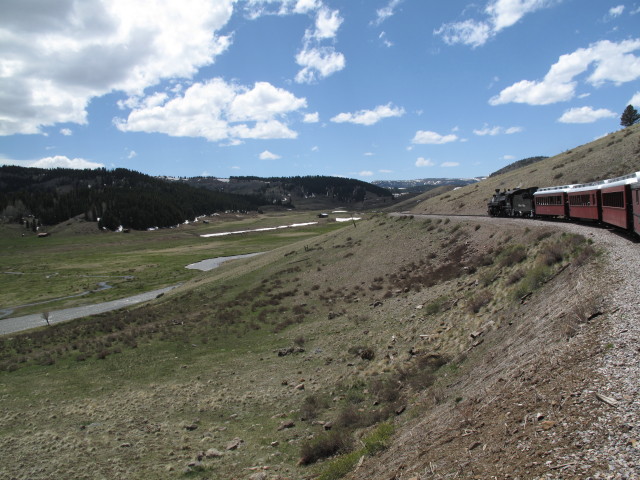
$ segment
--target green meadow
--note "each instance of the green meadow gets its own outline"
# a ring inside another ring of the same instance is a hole
[[[187,281],[201,275],[200,271],[184,268],[190,264],[211,258],[268,251],[293,242],[339,228],[345,224],[322,220],[315,225],[255,233],[248,233],[208,238],[200,237],[206,234],[255,229],[311,222],[318,220],[313,213],[286,212],[263,215],[227,215],[223,218],[211,217],[208,223],[199,222],[168,229],[152,231],[132,231],[128,233],[99,232],[93,223],[80,225],[74,222],[56,228],[49,237],[41,238],[17,226],[3,226],[0,230],[0,308],[15,310],[10,316],[16,316],[112,300]],[[99,290],[99,282],[106,282],[111,288]],[[64,298],[84,293],[91,293],[71,298]]]

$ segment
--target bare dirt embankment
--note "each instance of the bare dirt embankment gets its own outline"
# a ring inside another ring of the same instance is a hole
[[[563,230],[584,235],[606,251],[600,269],[587,270],[553,281],[541,293],[532,295],[510,321],[496,329],[486,328],[478,338],[484,341],[469,352],[469,369],[437,395],[456,395],[455,406],[442,401],[431,391],[419,396],[416,405],[425,405],[424,414],[402,425],[390,449],[379,457],[366,459],[350,479],[512,478],[588,478],[627,479],[640,477],[640,456],[638,448],[640,425],[640,356],[636,340],[640,334],[640,302],[637,296],[640,286],[636,273],[640,265],[639,244],[613,231],[564,223],[554,225]],[[494,224],[515,222],[507,219],[485,219]]]

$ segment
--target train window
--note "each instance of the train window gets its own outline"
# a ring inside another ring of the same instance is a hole
[[[562,196],[543,196],[541,197],[536,197],[536,205],[545,206],[563,205],[562,204]]]
[[[603,193],[602,198],[602,205],[606,207],[624,208],[624,196],[622,191],[616,192]]]
[[[592,197],[588,194],[583,194],[585,195],[570,195],[569,198],[569,204],[572,206],[590,206],[591,204],[590,197]]]

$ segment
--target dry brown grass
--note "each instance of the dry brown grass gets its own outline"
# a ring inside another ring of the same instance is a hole
[[[434,196],[434,192],[429,192],[429,196],[415,198],[410,208],[412,213],[431,213],[486,214],[486,200],[491,197],[495,189],[506,189],[531,186],[546,187],[560,184],[585,183],[607,178],[611,178],[640,170],[640,123],[631,127],[614,132],[602,138],[559,154],[532,165],[497,176],[488,178],[477,184],[470,185],[442,195]]]

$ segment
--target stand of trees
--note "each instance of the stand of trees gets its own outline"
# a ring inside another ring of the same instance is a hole
[[[104,169],[88,170],[27,168],[3,165],[0,169],[0,214],[12,221],[20,222],[24,217],[33,216],[43,225],[52,225],[83,214],[88,221],[99,221],[99,227],[115,229],[121,226],[134,229],[172,226],[202,215],[228,210],[237,211],[257,210],[264,200],[255,196],[238,195],[192,187],[181,182],[167,181],[125,169],[108,170]]]
[[[380,197],[393,197],[392,193],[388,189],[355,179],[325,176],[264,177],[238,176],[229,178],[230,182],[245,183],[259,181],[264,183],[260,193],[264,196],[268,196],[269,189],[276,188],[286,194],[290,194],[301,197],[313,195],[318,196],[325,196],[342,203],[363,202],[368,192]]]

